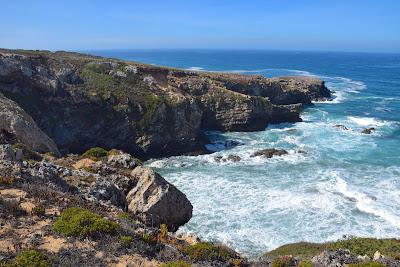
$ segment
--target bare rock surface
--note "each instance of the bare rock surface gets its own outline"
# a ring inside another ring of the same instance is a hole
[[[53,141],[38,127],[30,115],[25,112],[18,104],[11,100],[5,97],[0,92],[0,132],[3,132],[4,135],[13,136],[15,141],[22,143],[29,148],[36,151],[41,152],[51,152],[58,155],[59,153],[57,147]]]
[[[137,185],[131,189],[127,196],[128,208],[129,211],[142,217],[145,222],[152,225],[166,224],[169,229],[175,229],[189,221],[192,215],[192,211],[193,207],[185,195],[174,186],[168,182],[150,168],[139,166],[133,170],[131,175],[137,180]]]

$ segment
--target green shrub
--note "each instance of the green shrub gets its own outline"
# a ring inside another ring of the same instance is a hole
[[[94,160],[98,160],[102,158],[107,156],[108,154],[107,150],[104,149],[99,147],[95,147],[88,150],[82,155],[84,158],[88,158]]]
[[[15,262],[14,264],[10,264],[10,266],[21,267],[46,267],[50,266],[50,265],[45,255],[44,255],[40,252],[36,250],[32,249],[33,250],[26,250],[22,252],[16,257]]]
[[[44,216],[45,214],[45,206],[42,204],[35,206],[32,210],[32,214],[40,216]]]
[[[392,239],[387,239],[365,238],[351,238],[349,239],[341,240],[331,243],[328,245],[330,249],[337,249],[341,248],[350,250],[353,253],[359,255],[368,255],[371,259],[376,251],[380,251],[384,255],[393,257],[400,253],[400,240]]]
[[[145,233],[143,233],[141,237],[142,240],[147,243],[153,245],[157,243],[157,237],[155,237],[149,234]]]
[[[160,267],[191,267],[191,265],[186,262],[181,260],[176,260],[178,261],[175,261],[164,263],[161,264]]]
[[[383,264],[378,262],[362,262],[364,263],[359,263],[346,265],[349,267],[383,267],[387,266]]]
[[[305,260],[303,261],[301,261],[299,265],[299,267],[312,267],[313,265],[311,261]]]
[[[208,242],[199,242],[199,243],[192,245],[190,245],[183,249],[183,252],[187,254],[192,260],[196,261],[209,260],[207,261],[220,260],[228,260],[234,257],[233,253],[225,247]]]
[[[350,250],[353,254],[362,255],[367,255],[372,258],[374,253],[378,250],[384,255],[386,255],[395,258],[400,254],[400,240],[392,239],[361,238],[351,238],[349,239],[339,240],[334,242],[322,243],[324,244],[302,242],[298,243],[290,244],[282,246],[272,251],[266,253],[266,255],[276,257],[287,255],[291,255],[299,257],[303,259],[310,259],[314,256],[319,254],[325,250],[330,249],[334,250],[339,248],[346,249]]]
[[[303,242],[298,242],[300,243],[296,243],[284,245],[272,251],[266,253],[267,256],[271,256],[276,257],[287,255],[291,255],[299,257],[303,259],[309,259],[327,249],[327,244],[322,244]]]
[[[146,109],[146,111],[143,116],[139,123],[141,127],[144,131],[148,129],[155,114],[158,108],[162,101],[161,97],[160,97],[156,95],[148,95],[144,97],[144,98]]]
[[[292,257],[288,256],[283,256],[281,257],[275,258],[272,263],[272,267],[290,267],[292,262]]]
[[[99,234],[115,234],[119,226],[117,223],[109,221],[101,216],[90,211],[86,209],[73,207],[75,208],[69,208],[62,212],[55,222],[54,226],[54,230],[59,233],[65,236],[93,236]]]
[[[0,176],[0,186],[1,184],[8,185],[12,185],[14,181],[14,178],[10,177],[8,177]]]
[[[123,246],[127,247],[131,246],[130,245],[133,241],[133,237],[131,236],[121,236],[120,238],[120,242]]]

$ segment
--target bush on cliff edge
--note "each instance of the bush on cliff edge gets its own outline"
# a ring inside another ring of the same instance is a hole
[[[58,217],[54,225],[54,230],[59,233],[65,236],[94,236],[100,234],[115,234],[119,226],[117,223],[108,220],[99,215],[94,213],[89,210],[82,208],[78,208],[74,207],[67,209],[61,213],[60,217]]]

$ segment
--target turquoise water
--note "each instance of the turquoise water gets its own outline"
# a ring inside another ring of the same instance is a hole
[[[157,169],[163,176],[186,194],[194,206],[193,219],[180,230],[194,233],[207,240],[223,242],[250,256],[254,256],[284,244],[299,241],[319,242],[338,239],[346,235],[385,237],[400,237],[400,55],[387,54],[322,53],[297,52],[176,50],[172,51],[96,51],[97,54],[156,64],[199,70],[239,72],[246,74],[261,74],[268,77],[283,75],[307,75],[321,77],[336,96],[332,102],[317,103],[304,111],[302,123],[269,125],[265,131],[244,133],[228,133],[208,132],[212,144],[207,147],[217,151],[213,154],[197,156],[184,156],[150,160],[146,164]],[[271,147],[288,149],[289,155],[278,158],[266,159],[249,157],[255,151]],[[239,162],[216,162],[213,156],[235,154],[243,159]],[[240,141],[242,145],[223,150],[218,141],[233,140]],[[370,135],[359,133],[367,127],[375,127],[377,131]],[[345,125],[349,130],[343,130],[333,126],[337,124]],[[305,154],[295,152],[305,150]]]

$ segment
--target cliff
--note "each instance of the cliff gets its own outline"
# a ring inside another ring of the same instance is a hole
[[[201,130],[242,131],[264,130],[268,123],[300,121],[300,111],[303,104],[311,104],[312,100],[330,98],[330,93],[322,81],[313,78],[299,77],[290,77],[269,79],[259,76],[202,72],[194,72],[146,65],[137,63],[66,52],[4,50],[0,51],[0,92],[7,98],[13,101],[33,119],[43,134],[53,140],[61,153],[80,153],[91,147],[118,148],[144,158],[148,157],[173,155],[204,150],[204,145],[207,141],[203,135]],[[21,136],[3,127],[3,135]]]

